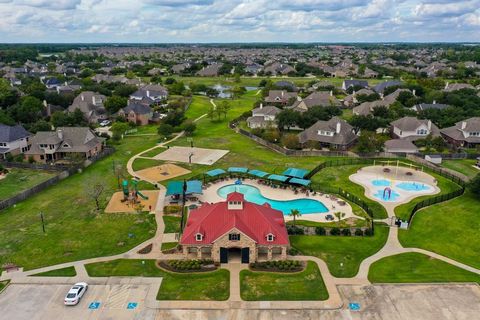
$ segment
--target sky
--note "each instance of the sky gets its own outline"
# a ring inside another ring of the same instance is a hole
[[[77,42],[185,43],[218,42],[480,42],[480,0],[459,1],[445,0],[216,0],[0,0],[0,42],[59,42],[68,43]]]

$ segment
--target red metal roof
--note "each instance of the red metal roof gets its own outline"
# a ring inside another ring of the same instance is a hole
[[[258,244],[265,245],[288,245],[289,241],[282,212],[271,208],[268,204],[260,205],[245,201],[242,194],[234,192],[227,196],[227,201],[211,204],[205,203],[200,207],[190,212],[185,229],[180,242],[182,244],[211,244],[221,236],[235,228],[252,239]],[[228,210],[228,201],[243,201],[243,209],[239,210]],[[266,235],[270,233],[274,234],[274,241],[267,241]],[[196,241],[196,234],[200,232],[203,236],[202,241]]]

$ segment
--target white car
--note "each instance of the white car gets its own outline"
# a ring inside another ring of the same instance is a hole
[[[64,303],[66,305],[77,305],[87,290],[88,288],[88,284],[83,282],[79,282],[81,283],[77,283],[74,285],[72,287],[68,292],[65,298]]]
[[[103,127],[109,126],[108,125],[112,122],[109,120],[105,120],[101,122],[100,121],[100,126]]]

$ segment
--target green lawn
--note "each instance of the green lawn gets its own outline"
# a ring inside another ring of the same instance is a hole
[[[252,301],[273,301],[277,300],[284,301],[288,301],[297,300],[301,301],[312,300],[327,300],[329,295],[318,267],[316,263],[308,261],[305,271],[293,273],[284,273],[264,272],[245,270],[240,271],[241,296],[243,300]]]
[[[1,293],[3,289],[9,284],[9,280],[5,281],[0,281],[0,291]]]
[[[160,165],[166,162],[160,160],[148,159],[138,158],[136,159],[135,159],[132,165],[134,171],[138,171],[144,169]],[[164,150],[162,149],[158,149],[157,152],[161,152],[158,150]]]
[[[165,223],[165,228],[164,233],[179,233],[180,231],[180,227],[181,217],[168,215],[164,215],[163,217],[164,225]]]
[[[4,179],[0,180],[0,200],[3,200],[9,198],[42,182],[45,181],[59,173],[40,170],[27,169],[13,168],[8,168],[9,172]]]
[[[473,167],[476,163],[477,161],[474,159],[463,159],[459,160],[443,160],[441,166],[452,170],[457,171],[467,176],[472,178],[477,175],[480,171],[480,170]]]
[[[357,274],[360,264],[364,259],[374,254],[382,248],[386,241],[388,234],[388,227],[380,225],[375,225],[375,235],[370,237],[366,236],[362,237],[324,236],[314,236],[298,235],[290,236],[290,240],[291,246],[298,250],[304,255],[311,256],[315,256],[324,260],[327,264],[332,275],[336,277],[352,277]]]
[[[153,157],[166,150],[167,149],[159,147],[141,154],[141,156],[146,157]]]
[[[88,264],[85,266],[89,276],[96,277],[125,276],[164,277],[159,291],[157,295],[157,300],[227,300],[229,296],[229,270],[221,269],[212,272],[192,273],[176,273],[168,272],[158,268],[155,260],[142,260],[146,263],[143,265],[141,260],[122,259],[105,262]]]
[[[429,195],[421,196],[411,200],[410,202],[400,205],[395,208],[395,215],[400,218],[404,220],[408,219],[412,210],[416,204],[426,199],[434,197],[440,195],[450,193],[457,190],[461,188],[460,186],[448,179],[436,174],[427,171],[427,173],[433,176],[437,181],[437,186],[440,188],[441,192],[437,194],[433,195]]]
[[[349,180],[349,176],[357,172],[360,168],[365,167],[365,163],[360,165],[349,165],[330,167],[323,169],[312,177],[312,181],[319,184],[323,187],[330,189],[342,188],[344,190],[356,196],[366,202],[373,211],[376,219],[386,218],[387,214],[385,208],[378,202],[368,199],[365,195],[365,191],[364,187]]]
[[[415,247],[429,250],[474,267],[480,269],[480,260],[479,256],[480,248],[480,238],[479,234],[480,228],[480,199],[471,193],[467,192],[466,194],[452,200],[425,208],[417,212],[409,229],[407,230],[399,230],[399,239],[402,245],[406,247]]]
[[[449,264],[443,261],[418,253],[405,253],[387,257],[374,262],[370,267],[368,277],[369,281],[373,283],[421,283],[444,282],[475,282],[480,283],[480,275],[473,273]]]
[[[68,267],[45,272],[32,275],[32,276],[36,276],[55,277],[73,277],[77,274],[74,267],[72,266],[70,267]]]
[[[23,267],[27,270],[60,263],[101,256],[118,254],[124,252],[149,239],[154,235],[156,228],[154,216],[145,213],[139,214],[95,214],[93,210],[95,206],[94,201],[86,196],[86,191],[92,182],[99,177],[108,185],[101,199],[101,205],[105,206],[111,195],[118,189],[117,180],[113,173],[112,165],[119,165],[125,167],[127,160],[133,155],[154,145],[157,137],[152,136],[127,137],[114,147],[118,150],[112,155],[84,169],[82,173],[76,174],[12,207],[0,212],[0,265],[7,262],[12,262]],[[46,229],[46,234],[42,232],[40,212],[44,213]]]
[[[178,244],[178,242],[165,242],[167,243],[162,243],[161,248],[162,251],[171,249],[177,246]]]

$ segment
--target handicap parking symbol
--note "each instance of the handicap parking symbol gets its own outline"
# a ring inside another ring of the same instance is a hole
[[[349,303],[349,309],[353,311],[359,311],[360,309],[360,304],[358,303]]]
[[[100,306],[100,302],[92,302],[90,303],[88,308],[94,310],[99,308]]]
[[[138,305],[138,303],[134,302],[129,302],[127,305],[127,309],[129,310],[136,309]]]

